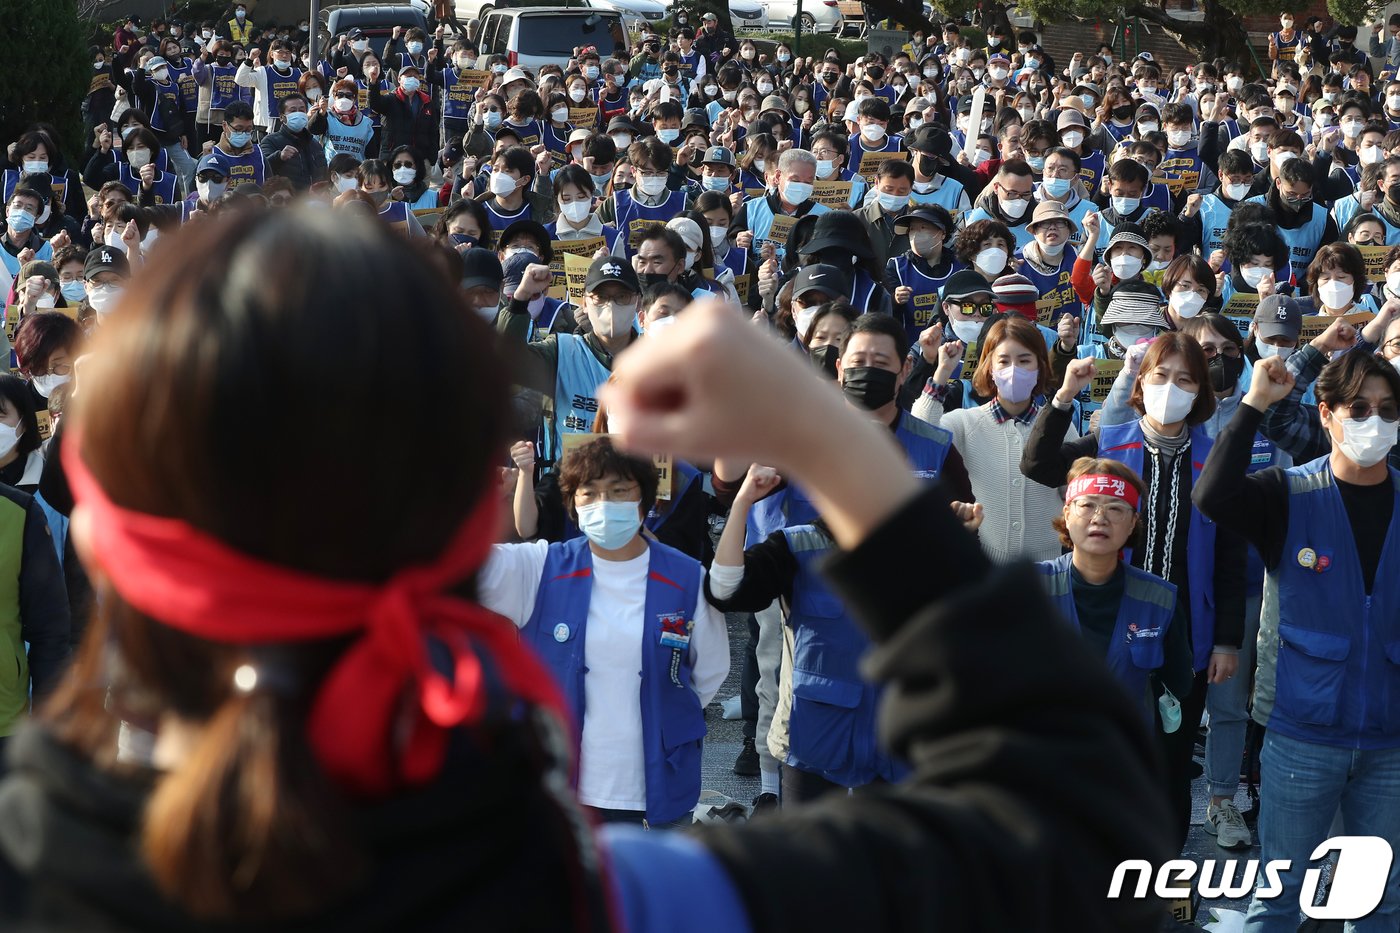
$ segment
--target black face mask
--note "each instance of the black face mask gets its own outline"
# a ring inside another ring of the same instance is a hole
[[[809,355],[814,365],[828,378],[834,381],[837,377],[836,364],[839,354],[839,349],[835,344],[813,348],[809,351]]]
[[[922,175],[931,177],[935,174],[938,166],[937,162],[934,157],[929,155],[920,153],[917,157],[916,167]]]
[[[1386,190],[1386,200],[1393,205],[1400,206],[1400,182],[1389,186]]]
[[[670,281],[670,274],[656,273],[638,273],[638,279],[644,290],[653,286],[664,284]]]
[[[1212,389],[1218,393],[1229,392],[1236,386],[1243,372],[1245,360],[1243,356],[1229,357],[1217,352],[1217,355],[1209,360],[1208,369]]]
[[[841,388],[846,398],[858,406],[870,411],[874,411],[894,401],[897,390],[897,374],[888,370],[874,367],[856,367],[845,370]]]
[[[1304,198],[1305,199],[1292,200],[1284,195],[1281,190],[1275,188],[1275,193],[1280,206],[1285,210],[1294,213],[1301,211],[1306,205],[1310,203],[1310,199]]]
[[[1132,105],[1126,105],[1114,108],[1111,112],[1113,118],[1121,121],[1130,119],[1135,111]]]
[[[840,248],[822,249],[819,253],[810,257],[811,261],[818,263],[831,265],[843,269],[854,265],[858,258],[850,253],[845,253]]]

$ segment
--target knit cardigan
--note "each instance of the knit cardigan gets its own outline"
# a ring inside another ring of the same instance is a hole
[[[1033,425],[1010,419],[999,425],[991,413],[991,404],[944,412],[942,403],[924,392],[913,406],[912,415],[952,432],[954,444],[966,465],[975,497],[984,507],[984,521],[978,533],[984,551],[994,562],[1007,563],[1020,559],[1035,561],[1051,560],[1063,552],[1058,534],[1050,523],[1064,509],[1061,491],[1030,480],[1021,473],[1019,463]],[[1071,426],[1066,439],[1078,438],[1078,432]]]

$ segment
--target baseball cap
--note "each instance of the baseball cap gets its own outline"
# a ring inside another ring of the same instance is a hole
[[[591,293],[599,287],[609,283],[616,283],[639,295],[641,290],[637,275],[630,264],[609,256],[596,258],[590,265],[585,284],[585,293]]]
[[[540,245],[542,260],[546,265],[553,262],[552,238],[546,228],[536,221],[525,219],[514,221],[501,231],[495,242],[504,248],[508,248],[508,244],[519,234],[526,234],[530,236]]]
[[[1266,297],[1260,301],[1254,317],[1257,338],[1284,337],[1298,340],[1301,330],[1302,306],[1295,298],[1274,294]]]
[[[843,296],[849,293],[849,281],[845,273],[835,266],[824,264],[815,264],[803,268],[794,281],[791,297],[797,298],[814,291],[822,292],[834,298]]]
[[[226,178],[229,174],[228,170],[224,163],[216,154],[211,153],[202,156],[198,161],[196,173],[196,177],[206,171],[213,171]]]
[[[706,150],[700,164],[716,164],[731,167],[735,166],[735,158],[732,152],[725,147],[719,146],[712,146]]]
[[[965,269],[953,274],[944,285],[941,296],[942,300],[949,301],[965,299],[978,294],[992,294],[992,287],[982,275],[972,269]]]
[[[706,12],[702,17],[702,21],[718,21],[718,18],[716,14],[712,12]]]
[[[168,67],[168,62],[162,56],[156,55],[152,55],[147,61],[144,67],[147,73],[152,73],[160,67]]]
[[[593,134],[592,130],[585,128],[579,128],[572,131],[567,140],[568,145],[578,142],[586,142]]]
[[[526,269],[531,265],[541,263],[540,257],[531,251],[516,252],[509,256],[503,265],[503,290],[513,292],[523,279]]]
[[[84,266],[84,277],[90,279],[101,272],[113,272],[123,277],[129,277],[130,273],[129,261],[124,252],[105,245],[95,247],[87,253]]]
[[[502,288],[504,279],[504,271],[499,259],[494,251],[480,248],[473,248],[462,253],[463,267],[461,285],[463,289],[481,287]]]
[[[922,221],[936,226],[943,230],[945,234],[953,230],[954,224],[950,213],[944,208],[938,205],[924,205],[896,218],[893,225],[894,232],[898,235],[907,232],[913,221]]]

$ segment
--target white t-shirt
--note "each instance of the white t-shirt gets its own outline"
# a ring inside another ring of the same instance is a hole
[[[645,625],[645,602],[650,550],[627,561],[607,561],[593,554],[593,586],[584,636],[585,708],[580,756],[579,800],[586,805],[606,809],[645,810],[646,800],[641,702],[642,636]],[[480,603],[523,627],[532,615],[548,549],[547,541],[495,546],[477,581]],[[709,704],[729,672],[729,647],[724,619],[704,600],[703,569],[689,648],[693,687],[702,708]]]

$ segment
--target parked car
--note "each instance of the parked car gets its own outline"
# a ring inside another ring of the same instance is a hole
[[[628,29],[636,30],[665,19],[668,14],[666,7],[660,0],[588,0],[588,5],[596,9],[618,11]]]
[[[729,0],[729,6],[733,28],[736,33],[742,31],[765,30],[769,27],[768,8],[757,0]]]
[[[842,16],[838,6],[838,0],[802,0],[801,25],[803,32],[836,33],[841,28]],[[779,28],[785,24],[796,28],[799,18],[797,10],[797,0],[769,0],[766,4],[769,22],[772,27]]]
[[[559,64],[571,57],[576,47],[594,45],[602,57],[626,57],[627,38],[621,15],[616,11],[577,6],[557,7],[520,7],[492,10],[483,16],[480,49],[482,55],[504,54],[511,66],[519,65],[536,70],[546,64]]]
[[[327,43],[335,37],[347,33],[354,27],[362,30],[376,55],[381,57],[394,27],[399,26],[406,30],[416,26],[430,32],[427,19],[421,7],[414,4],[347,4],[324,7],[320,12],[322,42]],[[323,43],[322,49],[330,48]]]

